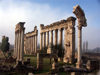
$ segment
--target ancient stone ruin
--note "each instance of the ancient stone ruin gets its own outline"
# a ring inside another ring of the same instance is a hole
[[[17,61],[22,61],[23,60],[24,46],[24,30],[25,30],[24,26],[25,22],[20,22],[16,25],[15,32],[15,46],[14,55],[16,59],[17,57]]]
[[[24,53],[27,54],[33,54],[37,52],[37,42],[38,38],[37,40],[38,36],[38,32],[37,27],[37,26],[34,27],[34,31],[26,33],[24,36],[25,36],[24,39]]]
[[[46,48],[44,47],[47,47],[47,53],[52,54],[53,54],[53,51],[51,51],[53,46],[60,46],[62,49],[64,44],[64,50],[65,48],[63,61],[67,63],[73,63],[75,58],[75,22],[76,18],[71,16],[72,17],[69,17],[65,20],[60,20],[62,21],[55,22],[49,25],[44,26],[43,24],[40,24],[40,51]],[[26,33],[27,34],[24,34],[24,30],[25,30],[24,26],[24,22],[20,22],[16,25],[15,32],[15,46],[14,55],[17,59],[17,61],[22,61],[23,59],[23,51],[26,54],[32,54],[36,53],[38,57],[38,64],[39,66],[39,62],[41,59],[39,57],[41,54],[37,54],[37,41],[38,35],[38,30],[36,26],[34,27],[34,31]],[[80,7],[79,5],[78,5],[74,7],[73,12],[76,16],[78,21],[78,59],[77,64],[79,68],[80,66],[81,62],[81,58],[82,42],[82,27],[88,26],[87,25],[85,15],[83,11]],[[64,39],[62,38],[64,37]],[[64,36],[63,35],[64,33]]]
[[[78,21],[78,56],[77,67],[80,67],[82,62],[81,59],[82,45],[82,27],[86,27],[87,25],[86,18],[84,12],[80,7],[79,5],[78,5],[74,7],[73,12],[76,16]]]

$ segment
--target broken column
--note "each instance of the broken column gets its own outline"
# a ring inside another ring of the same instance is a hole
[[[75,22],[76,18],[74,17],[69,17],[67,20],[67,27],[65,29],[65,34],[64,38],[65,36],[64,41],[65,52],[64,55],[65,53],[64,58],[64,62],[67,63],[72,63],[70,64],[74,63],[75,55]]]
[[[81,66],[81,62],[82,64],[81,59],[82,43],[82,27],[86,27],[87,26],[86,19],[84,12],[79,5],[77,5],[73,8],[73,12],[76,16],[78,21],[78,53],[77,64],[77,68],[80,68]]]

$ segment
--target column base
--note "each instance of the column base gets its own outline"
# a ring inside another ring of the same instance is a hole
[[[82,67],[82,63],[78,63],[77,61],[76,66],[76,68],[81,68]]]

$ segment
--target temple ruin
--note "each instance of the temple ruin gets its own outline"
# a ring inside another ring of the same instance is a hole
[[[67,63],[68,61],[68,63],[72,63],[74,62],[75,54],[75,22],[76,18],[71,16],[72,17],[69,17],[65,20],[60,20],[62,21],[55,22],[49,25],[44,26],[43,24],[40,24],[40,51],[46,48],[45,47],[49,48],[52,47],[57,46],[55,47],[60,46],[62,48],[64,44],[64,50],[65,48],[63,61]],[[33,53],[37,54],[37,45],[38,31],[36,26],[34,27],[34,31],[26,33],[25,35],[24,32],[24,22],[21,22],[16,25],[15,34],[15,47],[14,54],[18,61],[22,61],[23,57],[23,51],[24,49],[24,54],[35,54]],[[81,50],[82,44],[82,27],[88,26],[87,25],[85,15],[83,11],[80,7],[79,5],[78,5],[74,7],[73,12],[76,16],[78,21],[78,52],[77,50],[78,56],[78,62],[77,60],[78,67],[80,66],[81,62],[81,52],[82,48]],[[64,36],[63,34],[64,32]]]

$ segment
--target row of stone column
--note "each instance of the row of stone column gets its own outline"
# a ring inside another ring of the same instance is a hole
[[[45,47],[48,47],[49,44],[56,46],[58,43],[58,29],[54,30],[48,31],[46,32],[40,33],[40,50]],[[59,45],[61,45],[62,47],[63,35],[63,29],[61,29],[63,28],[59,29]],[[53,31],[54,31],[55,35],[54,38],[55,38],[54,45],[53,42]],[[50,35],[50,41],[49,38],[49,31],[50,33],[51,37]]]
[[[36,53],[37,51],[37,35],[34,35],[30,37],[26,37],[26,43],[25,43],[27,51],[29,51],[30,55],[32,53]]]

